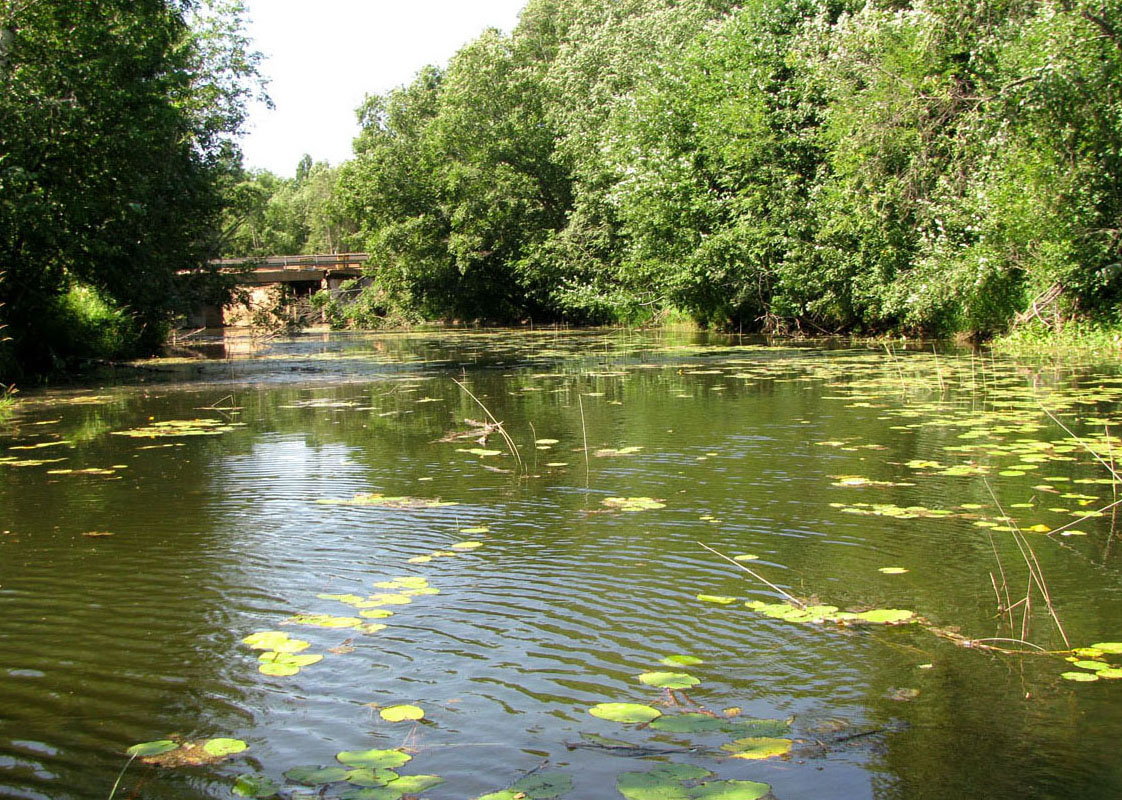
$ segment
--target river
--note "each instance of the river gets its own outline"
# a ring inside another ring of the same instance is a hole
[[[0,432],[0,796],[22,798],[219,798],[245,796],[356,798],[748,798],[807,800],[1122,797],[1122,654],[1122,555],[1113,510],[1118,481],[1112,474],[1122,387],[1117,366],[1029,364],[931,345],[779,345],[711,334],[608,331],[439,331],[391,335],[311,334],[266,342],[204,340],[193,356],[154,360],[97,385],[23,393],[17,414]],[[173,750],[129,760],[128,747],[153,741]]]

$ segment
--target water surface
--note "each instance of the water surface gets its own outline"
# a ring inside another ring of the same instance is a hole
[[[135,742],[233,737],[250,745],[240,756],[202,766],[129,765],[117,797],[228,798],[237,776],[252,773],[275,780],[285,798],[319,790],[285,781],[291,767],[335,764],[338,751],[403,748],[413,759],[398,772],[442,777],[427,799],[472,798],[506,788],[529,772],[568,775],[571,798],[616,798],[618,776],[676,763],[704,767],[712,780],[763,781],[777,798],[1114,798],[1121,795],[1122,681],[1072,682],[1066,653],[1008,654],[968,643],[1057,651],[1122,639],[1119,546],[1114,525],[1112,463],[1122,381],[1114,367],[1019,364],[963,351],[853,346],[781,347],[702,334],[505,332],[309,336],[257,344],[212,342],[98,386],[27,394],[0,439],[0,797],[106,798]],[[606,701],[648,704],[668,716],[701,710],[719,717],[789,721],[790,755],[760,760],[732,758],[726,733],[679,734],[595,718],[587,709]],[[798,623],[760,615],[744,603],[783,601],[783,595],[700,544],[740,561],[787,595],[852,611],[890,607],[914,611],[923,621],[894,627]],[[404,575],[440,590],[394,607],[378,632],[291,624],[294,614],[356,615],[356,608],[322,595],[370,596]],[[288,677],[265,676],[244,637],[268,629],[306,640],[324,659]],[[644,685],[636,676],[653,671],[686,672],[700,681],[683,694]],[[425,709],[423,723],[386,722],[378,710],[406,702]],[[1054,603],[1057,627],[1026,565],[1025,542]],[[481,445],[468,432],[499,419],[511,443],[492,430]],[[387,506],[345,504],[371,492],[402,499]],[[622,511],[610,498],[644,498],[653,508]],[[668,667],[663,658],[690,655],[701,664]],[[335,782],[324,796],[339,797],[356,788]]]

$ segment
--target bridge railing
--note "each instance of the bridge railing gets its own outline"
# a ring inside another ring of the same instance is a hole
[[[273,256],[262,258],[242,258],[216,259],[209,263],[222,269],[300,269],[319,270],[328,269],[359,268],[370,256],[366,253],[337,253],[329,254],[291,255]]]

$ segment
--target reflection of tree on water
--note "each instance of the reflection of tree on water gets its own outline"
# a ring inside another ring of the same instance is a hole
[[[814,764],[760,762],[737,773],[720,761],[711,780],[747,779],[772,784],[776,797],[796,797],[811,783],[836,795],[928,797],[946,785],[1012,797],[1017,779],[993,773],[994,759],[1008,758],[1037,783],[1019,790],[1042,798],[1069,763],[1088,766],[1079,791],[1110,785],[1115,731],[1109,686],[1057,688],[1060,659],[1012,659],[963,650],[920,631],[815,628],[754,613],[743,604],[779,598],[697,546],[698,540],[749,563],[786,592],[840,612],[903,608],[972,637],[995,636],[992,545],[974,521],[998,515],[978,471],[1022,524],[1056,527],[1075,492],[1034,488],[1061,477],[1091,497],[1110,488],[1073,482],[1101,474],[1081,453],[1066,452],[1034,407],[1002,407],[999,388],[1016,380],[1011,366],[987,364],[987,403],[969,394],[970,361],[921,353],[785,351],[674,341],[659,355],[650,340],[621,333],[566,336],[507,333],[503,352],[475,367],[462,360],[495,336],[388,336],[378,356],[365,359],[361,336],[274,343],[282,357],[253,363],[262,381],[144,385],[91,405],[30,405],[13,444],[63,439],[67,468],[126,466],[109,475],[49,475],[44,467],[0,467],[6,536],[0,539],[0,630],[30,672],[0,694],[29,740],[51,743],[63,756],[35,758],[61,777],[39,782],[54,795],[94,796],[87,786],[111,784],[122,746],[180,733],[193,741],[224,734],[243,738],[273,780],[291,766],[376,744],[367,737],[387,735],[363,704],[413,704],[424,709],[423,769],[448,781],[431,796],[476,796],[505,783],[466,768],[460,744],[517,772],[533,769],[543,756],[576,764],[574,795],[635,769],[607,751],[567,746],[598,723],[586,710],[602,703],[642,703],[670,717],[660,688],[638,680],[667,664],[698,679],[688,698],[711,712],[738,707],[745,719],[794,719],[791,736],[825,743]],[[352,613],[330,597],[360,598],[406,577],[428,579],[441,593],[397,609],[376,632],[313,628],[296,634],[324,659],[272,684],[240,639],[291,620]],[[1086,537],[1036,548],[1074,642],[1102,641],[1122,627],[1102,593],[1104,561],[1092,546],[1109,521],[1091,519]],[[211,436],[135,438],[109,434],[197,418],[243,425]],[[492,438],[473,453],[480,408],[452,379],[471,389],[520,447],[525,470]],[[680,747],[679,733],[654,727],[615,735],[630,747]],[[1032,440],[1050,457],[1034,476],[1001,476]],[[1047,403],[1075,415],[1087,390],[1059,381],[1045,388]],[[203,793],[171,775],[156,792]],[[292,365],[320,368],[313,381],[288,382]],[[1102,382],[1099,416],[1111,413],[1114,384]],[[72,756],[84,746],[107,754],[94,766]],[[379,496],[409,503],[345,502]]]

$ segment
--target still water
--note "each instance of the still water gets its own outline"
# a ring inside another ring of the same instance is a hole
[[[242,793],[358,798],[514,798],[754,798],[768,786],[775,799],[1112,798],[1122,797],[1122,681],[1109,678],[1122,655],[1070,649],[1122,640],[1122,547],[1115,527],[1113,463],[1122,387],[1117,367],[1020,364],[966,351],[850,346],[778,347],[702,334],[505,332],[306,336],[260,344],[211,342],[98,386],[24,394],[17,416],[0,431],[0,797],[73,799],[108,798],[123,767],[116,798],[222,798]],[[160,766],[124,755],[133,744],[170,739],[185,753],[216,737],[249,745],[231,756]],[[309,644],[297,654],[324,656],[287,674],[267,674],[246,638],[268,630]],[[396,750],[399,779],[347,773],[339,752]],[[753,602],[832,606],[810,622],[746,607]],[[619,722],[589,713],[606,702],[645,705],[648,722]],[[913,611],[906,625],[873,625],[835,617],[875,609]],[[387,721],[380,712],[403,703],[423,710],[423,720]]]

